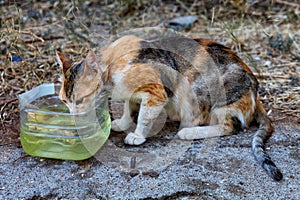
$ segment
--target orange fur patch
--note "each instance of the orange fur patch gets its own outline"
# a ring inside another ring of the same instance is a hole
[[[269,135],[273,135],[272,134],[274,130],[274,127],[267,115],[267,114],[260,101],[258,97],[256,99],[256,111],[258,115],[258,121],[260,121],[262,127],[263,126],[264,131],[265,130],[267,130],[267,132]]]
[[[140,43],[141,39],[137,37],[132,35],[128,35],[121,38],[116,41],[110,45],[103,51],[101,52],[101,56],[103,64],[114,67],[118,68],[120,70],[125,67],[128,62],[134,59],[135,56],[140,49]]]
[[[249,125],[253,118],[253,115],[255,111],[255,109],[252,110],[253,107],[256,107],[252,104],[256,102],[253,102],[252,99],[252,92],[250,88],[249,91],[249,92],[243,95],[239,100],[232,104],[227,107],[232,108],[240,110],[245,118],[246,119],[245,124],[247,126]],[[246,118],[247,112],[248,114],[248,118]]]
[[[149,66],[146,64],[133,64],[129,69],[125,71],[124,76],[124,83],[130,90],[135,91],[136,89],[141,87],[145,85],[152,84],[160,84],[162,85],[160,76],[156,70],[150,66]]]
[[[151,67],[146,64],[133,64],[124,74],[124,83],[127,87],[129,89],[134,92],[134,94],[142,93],[146,93],[150,95],[149,96],[146,103],[146,106],[155,106],[159,105],[167,100],[167,95],[162,84],[160,75],[158,74],[157,70]]]
[[[141,93],[146,93],[149,95],[147,99],[147,102],[143,105],[146,106],[156,106],[160,105],[166,101],[167,99],[167,95],[165,91],[163,86],[159,84],[148,84],[143,86],[139,88],[138,87],[137,93],[143,92]]]

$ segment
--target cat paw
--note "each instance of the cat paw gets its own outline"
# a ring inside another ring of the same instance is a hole
[[[111,128],[113,131],[120,132],[127,130],[130,126],[130,124],[128,123],[124,123],[124,121],[120,119],[116,119],[112,121]]]
[[[135,134],[136,133],[129,133],[126,137],[124,141],[126,144],[133,145],[139,145],[145,142],[146,140],[145,138]]]
[[[190,128],[182,128],[177,134],[180,139],[185,140],[191,140],[195,139],[195,134],[193,130],[192,132]]]

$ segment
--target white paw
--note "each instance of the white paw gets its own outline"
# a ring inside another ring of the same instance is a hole
[[[177,134],[180,139],[187,140],[191,140],[195,139],[195,131],[194,131],[190,128],[182,128]]]
[[[124,120],[118,119],[116,119],[112,121],[111,128],[113,131],[121,132],[127,130],[130,126],[132,124],[128,123],[125,123]]]
[[[137,135],[134,133],[129,133],[126,137],[124,141],[126,144],[133,145],[139,145],[145,142],[147,140],[144,137]]]

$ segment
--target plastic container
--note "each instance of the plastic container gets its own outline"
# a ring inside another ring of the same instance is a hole
[[[98,100],[94,109],[74,115],[69,113],[68,107],[60,101],[59,96],[60,85],[56,84],[43,84],[23,94],[19,95],[20,109],[20,118],[21,124],[20,129],[20,138],[23,149],[28,155],[50,158],[69,160],[82,160],[93,156],[101,147],[107,139],[110,133],[111,123],[108,108],[107,97],[102,97]]]

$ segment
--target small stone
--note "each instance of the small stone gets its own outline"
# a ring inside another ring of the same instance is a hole
[[[140,170],[134,169],[130,171],[129,174],[131,177],[135,177],[135,176],[139,175],[140,172],[138,171]]]
[[[136,157],[132,157],[130,161],[130,168],[133,169],[135,168],[136,164]]]
[[[196,16],[190,15],[192,16],[187,16],[177,17],[167,22],[160,24],[160,26],[167,28],[173,29],[177,31],[181,31],[185,29],[188,30],[192,28],[194,24],[198,17]]]
[[[29,18],[32,18],[37,19],[41,18],[41,15],[38,11],[34,10],[29,10],[27,13]]]
[[[142,172],[142,175],[147,176],[149,176],[153,178],[157,178],[159,175],[160,174],[152,169],[151,170]]]
[[[144,176],[149,176],[149,171],[143,171],[142,174]]]
[[[266,63],[262,64],[267,67],[270,67],[272,63],[272,62],[268,60],[264,62]]]

